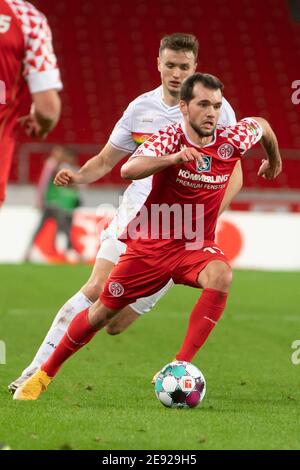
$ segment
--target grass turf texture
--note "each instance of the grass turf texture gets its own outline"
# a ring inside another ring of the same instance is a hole
[[[165,409],[156,398],[150,381],[153,373],[172,360],[183,339],[189,313],[198,295],[197,290],[179,286],[174,288],[159,304],[154,311],[138,321],[122,335],[111,337],[102,332],[65,365],[48,391],[36,402],[14,402],[7,391],[7,385],[27,365],[61,304],[79,288],[88,276],[91,268],[66,266],[55,267],[23,265],[19,266],[0,266],[0,339],[6,343],[7,365],[0,365],[0,440],[14,449],[292,449],[300,449],[299,421],[300,417],[299,366],[293,365],[291,359],[293,341],[300,338],[300,312],[295,293],[299,287],[299,273],[269,273],[236,271],[226,311],[219,324],[193,362],[203,371],[207,382],[207,394],[202,404],[194,410]]]

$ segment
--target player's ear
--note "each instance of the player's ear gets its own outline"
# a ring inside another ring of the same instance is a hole
[[[199,64],[195,63],[194,65],[194,69],[193,72],[195,73],[197,69],[197,65]]]
[[[181,100],[179,102],[179,106],[180,110],[184,116],[185,115],[187,114],[187,103],[185,101]]]
[[[161,66],[160,57],[157,57],[157,67],[159,72],[161,72]]]

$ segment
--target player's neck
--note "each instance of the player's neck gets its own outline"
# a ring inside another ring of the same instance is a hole
[[[170,107],[177,106],[179,103],[179,94],[178,96],[174,96],[170,94],[168,90],[162,86],[162,94],[161,96],[162,100],[166,105]]]
[[[186,136],[188,137],[189,141],[199,147],[203,147],[209,144],[213,141],[214,137],[214,135],[210,136],[199,136],[190,126],[186,126],[185,129]]]

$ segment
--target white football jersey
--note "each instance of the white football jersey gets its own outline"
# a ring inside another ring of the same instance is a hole
[[[120,149],[132,154],[140,144],[144,143],[149,137],[160,129],[170,124],[181,122],[183,118],[178,105],[171,107],[165,104],[162,98],[162,86],[141,95],[131,102],[120,119],[115,126],[110,136],[109,141],[111,145],[120,150]],[[120,205],[115,216],[106,230],[102,231],[101,236],[101,241],[110,238],[118,238],[130,221],[137,213],[143,205],[151,190],[152,186],[152,176],[140,180],[136,180],[131,183],[125,191]],[[220,119],[218,124],[224,126],[236,125],[236,119],[234,111],[228,102],[223,96]]]

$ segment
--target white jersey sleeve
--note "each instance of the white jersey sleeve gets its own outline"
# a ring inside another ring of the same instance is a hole
[[[121,118],[114,127],[109,139],[110,144],[118,149],[123,150],[129,154],[133,153],[139,145],[143,143],[152,135],[169,124],[173,124],[182,120],[182,115],[178,105],[170,107],[163,102],[162,95],[162,86],[138,96],[134,101],[132,101],[129,105]]]
[[[62,90],[62,84],[55,54],[54,53],[52,43],[52,35],[46,17],[31,4],[22,0],[6,0],[10,7],[20,22],[24,37],[25,49],[25,53],[23,61],[23,75],[27,82],[30,92],[34,93],[53,89]]]
[[[132,118],[135,108],[135,100],[129,104],[123,115],[116,124],[110,136],[109,141],[111,145],[119,150],[124,150],[130,154],[134,152],[137,147],[137,145],[134,141],[132,137]]]
[[[223,97],[222,100],[222,104],[220,117],[218,123],[218,125],[226,127],[227,126],[234,126],[237,122],[235,113],[232,107],[228,101]]]

